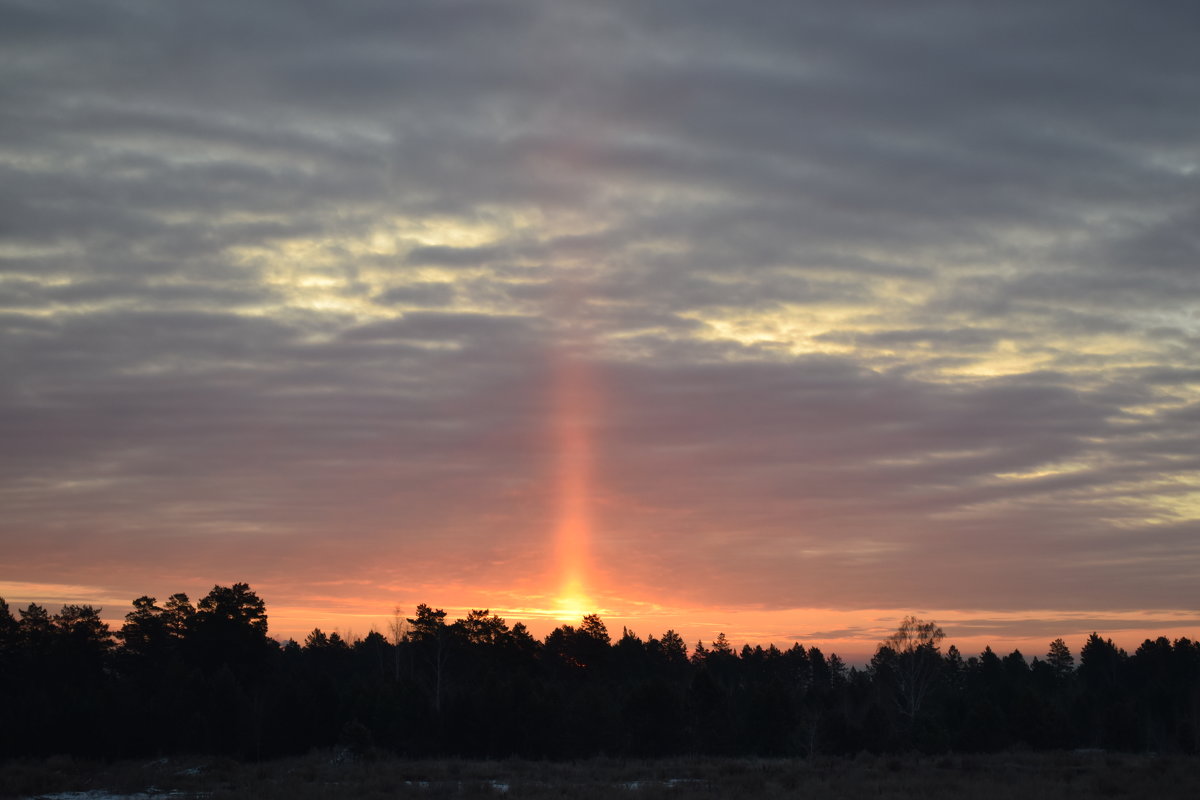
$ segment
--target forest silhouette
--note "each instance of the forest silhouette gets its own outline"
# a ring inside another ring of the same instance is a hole
[[[203,752],[257,760],[337,746],[362,754],[388,752],[416,756],[571,758],[595,755],[804,755],[872,752],[1090,748],[1200,753],[1200,642],[1148,638],[1132,655],[1094,632],[1075,657],[1059,638],[1044,656],[1027,659],[1019,652],[964,657],[935,624],[908,617],[862,669],[811,646],[732,648],[725,636],[689,647],[674,630],[644,639],[627,629],[614,638],[598,615],[586,615],[579,625],[561,625],[541,640],[483,609],[448,623],[445,611],[420,604],[411,618],[397,612],[386,634],[375,631],[353,641],[316,629],[301,643],[268,637],[266,604],[248,585],[216,586],[194,606],[186,594],[137,598],[120,629],[112,632],[92,605],[64,605],[56,615],[34,603],[14,615],[0,598],[0,751],[12,756],[140,757]]]

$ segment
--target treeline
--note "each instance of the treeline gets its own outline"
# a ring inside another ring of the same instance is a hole
[[[16,614],[0,599],[0,751],[11,756],[65,753],[93,757],[136,757],[188,752],[266,758],[326,747],[427,756],[567,758],[600,754],[650,756],[690,753],[733,755],[801,755],[871,751],[991,751],[1015,747],[1046,749],[1089,747],[1140,751],[1200,753],[1200,642],[1147,639],[1132,655],[1093,633],[1076,658],[1060,639],[1041,657],[985,652],[965,659],[954,646],[941,651],[942,633],[934,624],[908,618],[862,670],[803,645],[732,648],[724,637],[689,648],[674,631],[643,638],[628,630],[614,638],[595,614],[537,640],[519,623],[511,626],[485,609],[449,623],[444,612],[421,604],[410,619],[397,616],[387,635],[374,631],[352,641],[316,629],[301,643],[269,639],[265,603],[245,584],[216,588],[194,605],[184,593],[165,600],[138,597],[119,631],[112,632],[90,605],[65,605],[56,615],[33,603]]]

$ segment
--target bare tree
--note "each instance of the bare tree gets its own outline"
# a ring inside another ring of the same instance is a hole
[[[885,648],[893,654],[892,665],[895,678],[896,701],[902,715],[906,717],[911,725],[919,715],[941,667],[940,643],[946,634],[934,622],[921,620],[909,615],[902,622],[898,629],[881,644],[881,651]]]
[[[394,680],[399,683],[400,675],[401,644],[406,640],[409,629],[409,624],[400,606],[395,605],[392,618],[388,624],[394,648]]]

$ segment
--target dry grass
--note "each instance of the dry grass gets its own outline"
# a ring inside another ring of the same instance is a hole
[[[784,759],[709,759],[700,757],[646,761],[601,758],[576,762],[409,760],[394,758],[355,759],[336,751],[254,764],[204,757],[137,762],[96,763],[67,758],[0,763],[0,798],[69,797],[65,793],[84,792],[80,800],[144,797],[203,798],[210,800],[309,800],[313,798],[573,798],[601,800],[614,797],[704,800],[721,798],[896,799],[1020,798],[1026,800],[1077,798],[1200,798],[1200,758],[1096,753],[1076,753],[921,756],[862,756],[851,758]]]

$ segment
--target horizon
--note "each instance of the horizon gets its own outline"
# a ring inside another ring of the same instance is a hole
[[[1102,629],[1087,624],[1098,620],[1084,616],[1073,619],[1074,624],[1055,629],[1027,615],[1012,620],[1007,635],[971,631],[979,624],[978,615],[967,610],[948,611],[940,616],[917,611],[808,609],[773,612],[789,619],[818,617],[860,620],[865,616],[876,623],[874,627],[849,630],[825,630],[788,634],[781,628],[763,628],[762,618],[772,613],[750,612],[727,614],[702,623],[686,622],[691,617],[686,610],[629,617],[604,613],[603,609],[583,612],[600,616],[615,644],[624,629],[646,641],[651,635],[658,638],[669,629],[682,636],[691,653],[699,639],[709,648],[718,634],[725,634],[737,653],[746,645],[787,649],[794,644],[819,648],[827,657],[836,653],[849,666],[863,667],[907,615],[936,623],[947,634],[941,645],[943,652],[954,644],[965,658],[977,656],[988,646],[1001,657],[1018,649],[1026,660],[1044,659],[1050,643],[1061,637],[1075,656],[1093,632],[1131,654],[1145,641],[1164,637],[1173,642],[1183,638],[1198,642],[1195,626],[1186,620],[1154,628],[1143,625],[1133,614],[1116,628]],[[316,628],[327,634],[336,632],[350,644],[374,631],[391,640],[388,626],[394,615],[368,611],[339,613],[310,607],[275,609],[270,600],[250,585],[266,604],[269,636],[282,644],[290,639],[300,643]],[[559,609],[511,609],[482,605],[455,607],[419,600],[400,608],[403,618],[415,613],[418,602],[446,612],[448,622],[460,620],[471,610],[485,610],[504,619],[510,628],[520,621],[540,643],[559,626],[571,625],[577,628],[584,614],[567,619]],[[22,595],[0,594],[16,617],[18,608],[34,602],[54,613],[61,604],[93,605],[114,634],[121,628],[125,616],[112,616],[109,607],[90,602],[85,594],[74,594],[66,599],[48,603]],[[185,592],[194,603],[205,595],[212,586],[194,593]],[[1036,621],[1039,635],[1018,634]],[[161,603],[175,591],[152,596]],[[759,621],[757,629],[738,620]],[[132,610],[132,599],[124,605]]]

